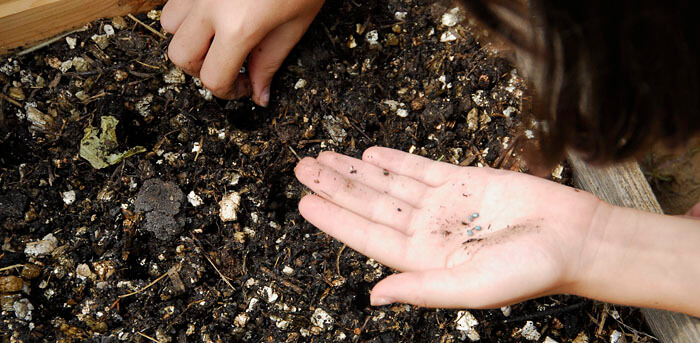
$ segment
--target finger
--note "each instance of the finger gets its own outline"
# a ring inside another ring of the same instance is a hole
[[[241,80],[234,82],[238,78],[241,67],[250,49],[249,40],[238,40],[226,33],[222,33],[215,36],[201,69],[200,74],[200,78],[203,84],[217,97],[227,99],[231,99],[245,96],[250,94],[250,87],[248,83]]]
[[[421,208],[423,199],[429,191],[430,187],[412,178],[397,174],[363,161],[330,151],[320,153],[317,160],[321,163],[335,170],[339,173],[352,180],[356,180],[382,193],[401,200],[417,208]]]
[[[307,27],[297,19],[283,24],[272,31],[251,51],[248,62],[248,68],[253,90],[253,100],[260,106],[267,107],[269,103],[270,89],[271,82],[274,75],[288,54],[303,35]]]
[[[361,183],[346,178],[334,170],[325,166],[312,158],[304,158],[295,169],[295,173],[298,179],[316,193],[337,205],[365,218],[370,221],[390,227],[410,236],[415,230],[412,225],[412,221],[415,210],[412,206],[400,200],[381,193]]]
[[[401,233],[388,227],[370,221],[315,195],[308,195],[301,199],[299,206],[299,210],[303,217],[316,227],[346,244],[353,249],[392,268],[406,268],[407,261],[405,257],[406,253],[407,237]]]
[[[438,162],[419,156],[393,149],[378,147],[373,147],[366,150],[363,154],[363,160],[376,166],[398,174],[413,178],[430,186],[437,187],[444,183],[448,177],[457,171],[459,167],[446,163]]]
[[[169,0],[162,10],[160,21],[163,28],[170,33],[175,33],[191,9],[194,1],[192,0]]]
[[[208,21],[201,20],[202,17],[196,9],[188,15],[178,29],[171,42],[168,49],[168,56],[173,63],[178,66],[191,75],[198,76],[205,56],[209,48],[209,44],[214,34],[213,28]]]

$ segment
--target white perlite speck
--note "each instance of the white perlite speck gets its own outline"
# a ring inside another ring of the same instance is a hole
[[[62,193],[62,198],[63,202],[67,205],[70,205],[74,203],[76,199],[76,194],[74,190],[70,190]]]
[[[269,286],[265,286],[259,290],[258,293],[266,302],[271,303],[275,302],[279,297],[279,295],[275,292],[273,288]]]
[[[512,312],[512,308],[509,306],[505,306],[500,308],[504,316],[506,317],[510,316],[511,312]]]
[[[244,327],[247,323],[249,319],[249,316],[245,313],[239,313],[234,319],[234,324],[239,327]]]
[[[372,30],[366,33],[365,38],[370,45],[377,45],[379,41],[379,34],[377,30]]]
[[[89,266],[89,265],[82,263],[84,264],[78,264],[76,268],[76,277],[81,280],[90,279],[95,279],[95,275],[91,270]]]
[[[37,257],[47,255],[57,248],[58,242],[56,238],[51,234],[47,234],[42,240],[34,242],[27,243],[24,250],[25,254],[32,257]]]
[[[103,28],[103,32],[104,30],[105,34],[110,35],[110,36],[115,34],[115,31],[112,25],[108,24],[105,24]]]
[[[527,321],[525,325],[521,330],[520,332],[523,338],[524,338],[531,341],[538,341],[541,335],[537,330],[533,322],[531,321]]]
[[[611,333],[610,338],[610,343],[621,343],[625,341],[622,338],[622,334],[620,331],[616,330],[615,330]]]
[[[221,220],[225,222],[229,221],[233,221],[237,219],[237,211],[239,207],[240,203],[240,195],[236,192],[231,192],[233,193],[226,194],[219,203],[220,207],[220,216]]]
[[[510,106],[505,109],[504,109],[503,113],[505,117],[510,118],[513,114],[517,113],[517,109],[515,107],[511,106]]]
[[[295,89],[299,89],[303,88],[307,85],[307,81],[304,79],[300,79],[295,83],[294,87]]]
[[[322,329],[326,330],[332,328],[334,324],[334,318],[327,313],[327,312],[320,308],[316,308],[311,318],[312,324]]]
[[[443,32],[440,38],[440,41],[443,42],[449,42],[454,41],[458,38],[457,37],[452,31],[445,31],[447,32]]]
[[[75,49],[77,43],[77,39],[75,37],[71,37],[69,36],[65,38],[66,42],[71,50]]]
[[[449,27],[452,27],[456,25],[459,21],[459,13],[460,9],[457,7],[451,9],[447,12],[442,15],[441,21],[442,25]]]
[[[197,207],[202,205],[203,203],[203,201],[199,195],[198,195],[193,191],[191,191],[187,196],[188,201],[193,207]]]
[[[387,99],[382,101],[382,105],[383,104],[388,106],[390,111],[394,111],[396,115],[403,118],[407,117],[409,113],[407,109],[406,108],[406,104],[395,100],[391,100]]]
[[[544,343],[559,343],[559,342],[553,339],[548,336],[547,336],[543,342]]]
[[[28,299],[22,299],[13,303],[13,308],[16,317],[22,320],[28,321],[32,321],[32,311],[34,308],[32,304],[30,303]]]
[[[479,341],[480,339],[479,334],[475,328],[479,323],[477,319],[468,311],[458,311],[457,314],[456,325],[456,329],[463,332],[471,341]]]
[[[179,68],[175,67],[172,67],[168,72],[163,75],[164,82],[168,84],[177,84],[184,83],[186,79],[185,76],[184,72]]]

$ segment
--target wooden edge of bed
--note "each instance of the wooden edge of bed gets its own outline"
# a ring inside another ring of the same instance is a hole
[[[97,19],[146,11],[164,3],[166,0],[32,0],[0,0],[0,56],[20,47],[28,47],[61,33],[80,26]]]

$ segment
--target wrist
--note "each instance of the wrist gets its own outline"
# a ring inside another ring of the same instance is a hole
[[[661,215],[632,209],[612,206],[601,201],[591,222],[588,236],[583,245],[578,273],[572,277],[567,293],[625,305],[663,309],[691,314],[696,316],[700,315],[700,301],[697,297],[697,286],[700,282],[700,248],[700,226],[695,220],[678,217]]]
[[[590,221],[584,222],[580,229],[581,235],[581,241],[579,250],[577,254],[573,255],[561,289],[561,293],[572,294],[583,296],[588,296],[587,291],[601,274],[606,274],[608,272],[606,263],[602,262],[608,259],[605,255],[609,253],[607,250],[609,242],[608,231],[613,218],[619,215],[616,207],[603,201],[589,193],[585,193],[591,197],[586,200],[593,203],[588,205],[591,209]]]

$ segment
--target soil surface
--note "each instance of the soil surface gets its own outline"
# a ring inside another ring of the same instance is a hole
[[[392,271],[348,248],[308,224],[297,212],[297,202],[306,191],[292,173],[298,158],[330,149],[359,158],[365,148],[378,144],[465,166],[488,166],[523,171],[516,131],[531,121],[520,114],[525,84],[513,66],[476,42],[469,27],[453,22],[450,3],[427,5],[408,0],[330,1],[275,78],[270,108],[258,108],[248,101],[213,100],[200,83],[169,64],[165,52],[169,42],[126,17],[102,20],[32,53],[0,59],[0,235],[2,247],[0,254],[0,342],[150,342],[454,342],[478,339],[488,342],[610,342],[620,335],[630,341],[649,342],[637,311],[570,296],[546,297],[501,309],[467,311],[428,309],[405,305],[369,307],[369,289]],[[80,155],[85,129],[97,130],[105,117],[117,118],[116,137],[92,155],[119,154],[116,164],[98,169]],[[137,18],[159,31],[158,11]],[[555,172],[553,179],[566,183],[569,172],[566,167]],[[122,158],[120,153],[141,146],[146,151]]]

